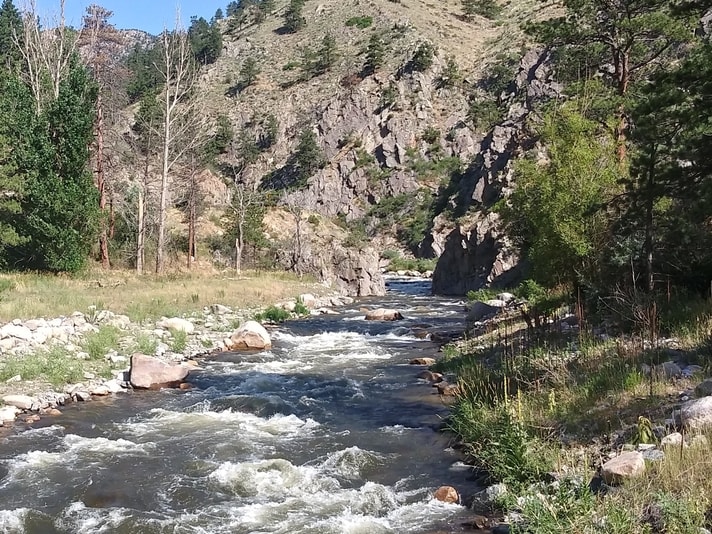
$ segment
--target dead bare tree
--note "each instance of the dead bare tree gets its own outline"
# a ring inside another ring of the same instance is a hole
[[[158,274],[165,270],[166,224],[171,182],[170,175],[172,168],[193,147],[202,141],[201,136],[194,135],[197,123],[205,123],[205,115],[197,109],[199,100],[196,96],[198,72],[187,33],[180,24],[178,15],[175,29],[170,32],[165,29],[160,38],[162,57],[161,63],[155,65],[163,82],[163,89],[161,93],[163,118],[160,134],[162,144],[161,167],[161,184],[158,214],[159,218],[155,269]]]
[[[105,269],[110,268],[109,245],[110,228],[113,228],[113,209],[107,210],[109,206],[113,207],[113,202],[109,201],[111,188],[107,186],[105,141],[106,131],[104,109],[117,101],[106,97],[117,80],[112,74],[115,70],[112,65],[115,48],[123,43],[123,37],[108,20],[114,15],[111,11],[93,3],[87,9],[83,21],[81,37],[79,41],[86,62],[98,87],[96,104],[95,141],[93,153],[95,182],[99,195],[99,206],[102,216],[99,237],[100,260]]]
[[[36,111],[39,115],[48,100],[56,100],[59,95],[61,81],[65,78],[71,59],[76,51],[81,32],[77,32],[66,26],[65,15],[65,0],[60,0],[59,13],[49,22],[47,30],[42,30],[35,0],[26,0],[22,8],[23,14],[23,34],[22,39],[15,35],[15,43],[19,47],[24,63],[23,75],[33,95],[36,106]]]

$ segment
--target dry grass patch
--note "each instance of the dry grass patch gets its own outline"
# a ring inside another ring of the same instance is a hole
[[[75,311],[85,312],[94,307],[128,315],[134,321],[153,319],[163,316],[187,314],[201,310],[205,306],[215,303],[219,303],[238,309],[249,309],[263,307],[282,299],[293,297],[305,292],[324,292],[324,287],[310,280],[300,279],[294,275],[280,272],[244,272],[240,278],[231,273],[214,275],[198,274],[138,275],[127,271],[111,271],[107,273],[94,272],[78,277],[29,274],[0,274],[0,303],[0,321],[9,321],[16,318],[25,319],[40,317],[50,318],[70,314]]]

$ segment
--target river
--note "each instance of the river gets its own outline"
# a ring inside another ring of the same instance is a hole
[[[225,353],[207,359],[189,379],[196,387],[189,391],[170,390],[134,392],[69,407],[59,417],[42,419],[38,426],[25,430],[20,425],[0,439],[0,533],[75,533],[176,534],[201,533],[293,533],[354,534],[451,532],[467,512],[464,507],[433,500],[433,491],[442,485],[454,485],[464,496],[475,490],[469,471],[451,448],[448,436],[437,430],[447,409],[428,386],[415,377],[420,368],[407,365],[413,357],[434,356],[438,346],[413,334],[418,328],[445,329],[461,326],[462,304],[429,296],[429,281],[390,281],[386,297],[363,299],[335,314],[290,321],[273,330],[273,350],[257,353]],[[402,321],[386,323],[363,320],[362,306],[397,308],[406,318]]]

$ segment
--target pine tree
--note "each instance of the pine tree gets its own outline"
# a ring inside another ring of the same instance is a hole
[[[366,58],[364,66],[364,74],[368,75],[374,73],[379,67],[383,65],[385,53],[383,39],[379,34],[373,33],[369,39],[366,52]]]
[[[311,128],[306,128],[300,133],[298,143],[293,158],[293,165],[296,172],[296,183],[297,187],[302,187],[306,185],[307,180],[326,164],[326,160],[324,155],[317,142],[316,136],[314,132]]]
[[[222,50],[222,36],[217,25],[208,23],[203,17],[191,17],[191,25],[188,31],[191,46],[196,60],[203,65],[208,65],[214,63],[219,57]]]
[[[327,33],[322,40],[321,47],[318,52],[317,66],[319,74],[323,73],[331,69],[338,57],[338,54],[336,40],[330,33]]]
[[[284,27],[288,33],[296,33],[306,25],[306,21],[302,14],[302,10],[304,6],[305,0],[290,0],[290,3],[284,15]]]
[[[22,59],[21,51],[23,36],[23,24],[21,15],[14,5],[12,0],[3,0],[2,6],[0,6],[0,67],[6,67],[13,70],[19,67]]]

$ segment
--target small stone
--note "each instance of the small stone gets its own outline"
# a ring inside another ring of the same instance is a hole
[[[189,390],[193,389],[193,388],[192,384],[185,382],[184,382],[179,385],[179,389],[182,390]]]
[[[88,372],[84,372],[83,375],[84,379],[88,380],[92,380],[96,378],[96,376],[94,373]]]
[[[601,473],[604,480],[608,485],[613,485],[620,484],[623,480],[641,475],[645,470],[645,461],[643,455],[639,452],[635,451],[633,452],[626,452],[604,463],[601,469]]]
[[[491,502],[495,501],[506,494],[508,490],[507,486],[503,483],[499,483],[486,487],[485,494],[488,501]]]
[[[22,411],[13,406],[5,406],[0,408],[0,421],[7,421],[11,422],[15,420],[17,414]]]
[[[459,502],[459,495],[456,489],[451,486],[442,486],[436,490],[434,496],[435,499],[442,502],[454,504]]]
[[[89,392],[85,391],[75,391],[73,395],[76,400],[81,402],[85,402],[91,400],[91,395]]]
[[[435,364],[436,363],[435,359],[431,358],[416,358],[409,361],[410,365],[419,365],[430,366]]]
[[[665,458],[665,454],[662,450],[656,449],[648,449],[642,452],[643,458],[648,461],[661,461]]]
[[[6,383],[13,383],[22,381],[22,379],[21,375],[16,375],[6,380]]]

